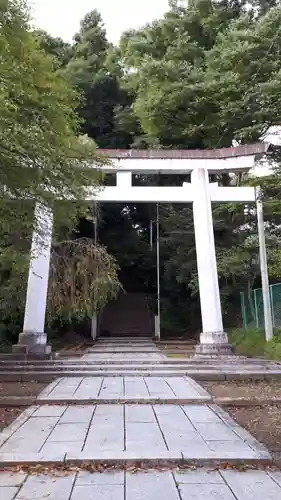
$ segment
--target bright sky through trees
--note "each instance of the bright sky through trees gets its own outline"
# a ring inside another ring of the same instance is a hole
[[[86,13],[96,8],[101,14],[105,22],[109,39],[113,42],[117,43],[122,32],[130,28],[139,27],[152,20],[163,15],[168,8],[168,0],[143,0],[140,2],[135,2],[131,0],[81,0],[77,1],[63,0],[28,0],[32,9],[32,13],[36,26],[47,31],[54,36],[59,36],[67,41],[71,41],[73,35],[79,28],[79,20],[83,18]]]

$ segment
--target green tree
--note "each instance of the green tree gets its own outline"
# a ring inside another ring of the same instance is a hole
[[[132,69],[125,77],[127,85],[137,94],[133,108],[144,132],[151,140],[157,140],[165,147],[209,148],[229,146],[234,139],[246,142],[257,140],[272,125],[280,123],[280,98],[278,90],[280,85],[280,32],[281,8],[274,8],[258,19],[248,14],[239,15],[239,9],[235,9],[234,21],[222,8],[220,2],[216,3],[209,0],[199,0],[190,3],[184,8],[172,8],[163,18],[140,30],[126,34],[121,41],[122,56],[126,65]],[[231,3],[227,12],[234,13]]]
[[[107,148],[121,147],[125,148],[129,146],[129,142],[131,138],[131,130],[128,134],[122,127],[121,112],[123,108],[130,105],[130,100],[126,91],[121,88],[119,80],[121,68],[118,64],[118,54],[107,40],[106,33],[100,14],[95,10],[87,14],[81,22],[80,31],[75,36],[75,43],[73,49],[73,55],[65,70],[65,76],[84,94],[84,102],[78,107],[79,113],[83,120],[82,131],[94,139],[100,147]]]
[[[28,14],[23,2],[19,0],[7,0],[1,9],[2,25],[0,35],[0,49],[1,53],[0,70],[1,74],[0,99],[0,183],[2,187],[0,201],[23,198],[52,203],[57,199],[81,198],[88,183],[97,184],[99,176],[88,169],[80,167],[87,159],[101,163],[93,144],[78,137],[80,122],[74,111],[79,95],[55,69],[53,58],[45,54],[39,47],[35,37],[29,29]]]
[[[85,199],[85,187],[90,185],[97,186],[100,182],[100,175],[92,169],[83,168],[88,161],[102,164],[93,142],[80,137],[80,120],[75,111],[80,96],[57,70],[57,60],[45,52],[40,45],[38,38],[31,30],[29,23],[29,14],[25,2],[21,0],[4,0],[0,5],[0,145],[0,244],[1,321],[8,322],[13,308],[14,312],[13,323],[16,324],[16,314],[22,314],[22,301],[24,296],[29,255],[31,230],[34,223],[34,203],[39,202],[55,208],[58,228],[64,222],[67,214],[68,225],[75,220],[78,209],[83,211],[87,208],[79,201]],[[70,199],[78,199],[77,203],[71,203]],[[44,238],[44,227],[41,234]]]
[[[34,34],[38,41],[40,48],[44,50],[48,54],[52,56],[56,59],[58,67],[62,67],[66,66],[70,59],[72,55],[73,51],[73,46],[65,41],[58,37],[53,37],[44,30],[35,30]]]

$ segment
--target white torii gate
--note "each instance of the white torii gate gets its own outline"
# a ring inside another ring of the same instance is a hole
[[[255,202],[255,189],[251,187],[219,187],[217,183],[209,183],[209,173],[228,173],[247,172],[253,167],[255,160],[259,158],[266,152],[268,145],[264,143],[253,144],[253,145],[211,150],[101,150],[103,154],[111,160],[110,164],[101,167],[105,173],[116,173],[116,186],[105,187],[97,192],[91,187],[88,191],[87,199],[102,202],[184,203],[193,202],[193,210],[202,323],[202,331],[197,349],[197,354],[228,354],[232,350],[223,327],[216,258],[211,202]],[[35,210],[40,211],[40,220],[48,229],[43,247],[35,230],[33,235],[31,252],[34,257],[30,262],[23,332],[19,336],[18,344],[13,349],[18,352],[28,352],[49,353],[51,349],[47,344],[47,335],[45,331],[45,321],[53,219],[52,212],[37,205]],[[191,172],[191,183],[184,183],[182,187],[160,187],[132,186],[132,174],[187,174]]]

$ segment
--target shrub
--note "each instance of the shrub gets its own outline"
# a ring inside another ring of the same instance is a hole
[[[230,342],[234,345],[235,349],[238,354],[246,355],[251,357],[256,356],[265,356],[265,338],[264,331],[259,329],[235,329],[230,334]]]
[[[274,336],[272,340],[268,342],[265,339],[265,335],[264,330],[258,329],[237,329],[232,331],[229,336],[230,341],[234,346],[237,353],[251,357],[257,356],[275,360],[281,360],[281,331],[279,330],[275,331]]]

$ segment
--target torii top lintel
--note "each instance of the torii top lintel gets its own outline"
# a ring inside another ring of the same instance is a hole
[[[268,149],[270,144],[264,142],[228,148],[208,150],[194,150],[190,149],[182,150],[177,149],[131,150],[104,149],[98,151],[104,156],[111,161],[101,167],[104,172],[111,173],[117,170],[151,174],[155,173],[172,174],[183,174],[188,173],[198,168],[206,168],[210,173],[221,172],[230,172],[232,171],[241,172],[250,170],[253,166],[255,161],[263,156]]]

